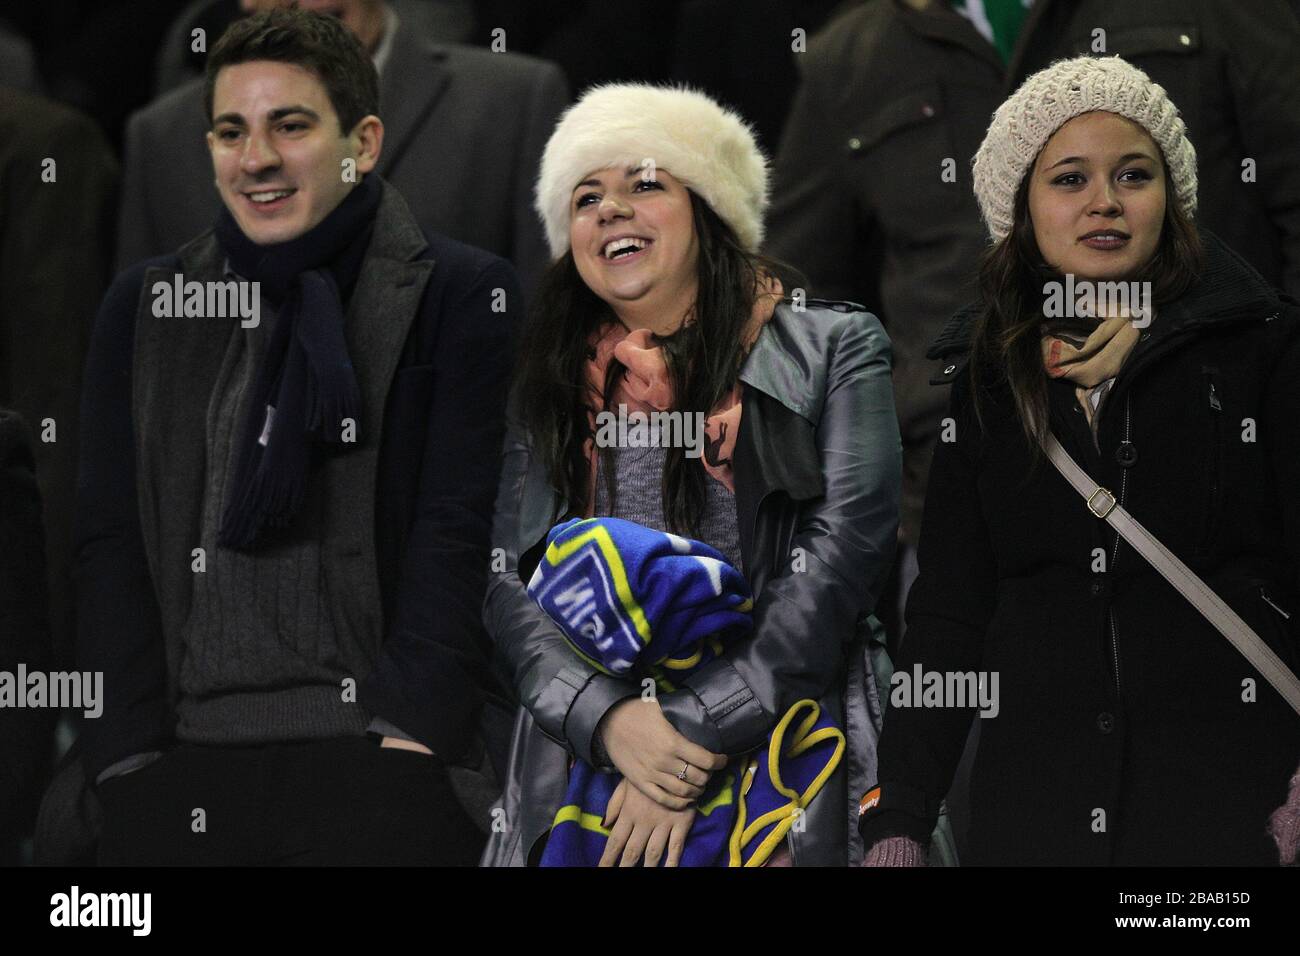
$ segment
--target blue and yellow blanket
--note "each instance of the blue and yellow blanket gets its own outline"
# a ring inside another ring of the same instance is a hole
[[[672,693],[675,683],[721,654],[730,643],[747,638],[752,630],[752,596],[744,576],[710,545],[620,519],[604,517],[570,520],[551,529],[546,550],[528,586],[528,592],[562,630],[576,654],[604,673],[629,678],[653,677],[658,693]],[[780,720],[762,749],[734,760],[714,775],[696,806],[696,816],[680,861],[683,866],[762,866],[839,764],[846,746],[843,732],[822,715],[814,700],[797,702]],[[571,768],[566,798],[555,819],[541,863],[545,866],[594,866],[602,855],[609,832],[601,824],[621,774],[600,772],[579,760]]]

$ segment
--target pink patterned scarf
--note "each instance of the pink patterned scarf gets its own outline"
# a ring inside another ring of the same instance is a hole
[[[588,340],[590,358],[586,364],[589,421],[594,436],[596,429],[596,415],[604,409],[603,388],[608,364],[613,357],[625,366],[625,371],[613,390],[614,405],[625,404],[629,412],[673,411],[672,387],[662,346],[654,344],[652,332],[647,329],[629,330],[618,321],[609,321],[596,330]],[[705,447],[700,460],[706,472],[735,494],[732,458],[741,418],[742,383],[738,380],[727,395],[705,417]],[[763,276],[760,281],[750,320],[744,332],[743,350],[747,355],[783,295],[783,287],[775,277]],[[588,438],[583,450],[590,467],[586,516],[594,515],[597,457],[594,453],[594,438]]]

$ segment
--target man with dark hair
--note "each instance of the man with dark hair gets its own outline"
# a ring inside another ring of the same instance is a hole
[[[355,56],[355,50],[332,42],[339,36],[334,26],[304,18],[292,26],[266,26],[263,21],[237,22],[227,30],[207,61],[202,85],[204,106],[209,127],[214,123],[213,107],[217,76],[223,67],[261,60],[294,64],[315,73],[322,83],[338,119],[341,132],[346,135],[363,117],[380,112],[377,70],[368,59]]]
[[[551,63],[512,52],[495,52],[460,44],[430,42],[406,4],[399,8],[386,0],[296,0],[302,8],[326,12],[356,35],[377,69],[387,142],[377,170],[405,196],[421,226],[510,259],[528,287],[534,283],[549,262],[542,234],[532,207],[532,181],[544,143],[569,98],[562,72]],[[117,255],[118,267],[176,248],[207,228],[219,207],[200,142],[205,127],[202,80],[196,79],[166,93],[132,116],[126,127]],[[284,6],[291,0],[240,0],[244,14]],[[513,37],[502,39],[515,50]]]
[[[499,462],[513,310],[522,299],[512,267],[493,255],[421,231],[400,195],[375,173],[385,134],[375,108],[375,70],[357,40],[332,18],[279,9],[234,24],[211,52],[206,81],[212,121],[207,143],[224,209],[214,227],[171,254],[135,265],[117,278],[100,308],[87,367],[77,525],[79,668],[104,672],[103,713],[83,733],[85,770],[104,806],[99,862],[180,864],[361,863],[474,864],[490,822],[484,808],[504,735],[490,731],[497,693],[478,613],[488,562],[488,531]]]

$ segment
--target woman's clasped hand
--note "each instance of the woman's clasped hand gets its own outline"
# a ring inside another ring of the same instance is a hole
[[[644,855],[646,866],[656,866],[667,850],[666,866],[676,866],[695,815],[694,803],[703,792],[713,772],[726,766],[727,758],[691,742],[675,730],[663,714],[656,700],[637,697],[615,704],[597,729],[612,763],[624,777],[611,799],[604,824],[612,830],[600,866],[633,866]]]

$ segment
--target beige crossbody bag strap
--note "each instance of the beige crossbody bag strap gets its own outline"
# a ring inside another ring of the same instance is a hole
[[[1085,499],[1089,510],[1097,517],[1105,520],[1174,587],[1243,655],[1296,712],[1300,715],[1300,681],[1254,631],[1186,565],[1119,505],[1113,493],[1097,485],[1064,449],[1054,435],[1049,433],[1043,447],[1056,468]]]

